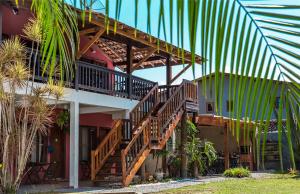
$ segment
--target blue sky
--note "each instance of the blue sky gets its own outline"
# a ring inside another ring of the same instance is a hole
[[[159,84],[165,84],[165,67],[160,67],[144,70],[139,70],[134,72],[133,74],[144,78],[159,82]],[[134,27],[135,0],[123,0],[121,10],[120,21]],[[147,11],[146,0],[139,0],[138,29],[147,32]],[[152,35],[157,36],[158,22],[159,8],[160,0],[152,0],[151,11],[151,31]],[[251,1],[241,1],[244,5],[249,4],[296,4],[300,5],[300,0],[253,0]],[[167,41],[170,41],[169,24],[169,7],[167,3],[169,1],[165,1],[166,25],[167,37]],[[185,27],[184,46],[186,50],[189,50],[189,41],[187,19],[187,14],[186,16]],[[180,83],[182,79],[186,79],[190,80],[194,78],[193,73],[191,67],[189,70],[180,77],[177,81],[177,83]],[[103,4],[105,7],[105,0],[98,0],[93,8],[97,11],[103,11]],[[110,17],[115,18],[115,8],[116,0],[109,0],[110,6]],[[300,10],[282,10],[281,13],[300,16]],[[295,42],[300,42],[300,37],[285,35],[287,36],[281,37]],[[197,78],[201,76],[201,66],[196,64],[195,71],[195,77]],[[184,66],[180,65],[173,68],[173,75],[177,74]],[[200,55],[201,51],[200,44],[197,40],[196,49],[196,53]],[[300,61],[294,58],[289,57],[281,54],[281,55],[286,57],[291,60],[300,65]],[[274,35],[274,32],[266,30],[263,30],[263,33],[267,35]],[[173,33],[173,44],[177,45],[176,39],[177,41],[176,33]],[[295,52],[295,49],[290,47],[284,46],[283,47],[291,51]],[[176,23],[175,19],[174,20],[174,24],[173,31],[176,32]],[[277,44],[279,43],[269,40],[270,44]],[[160,38],[164,40],[163,33],[159,33],[161,34]],[[255,20],[261,18],[257,16],[253,16]],[[259,25],[264,26],[269,26],[262,23],[258,23]],[[292,29],[286,28],[289,30],[299,31],[299,29]],[[299,69],[295,69],[296,73],[300,74]],[[276,55],[279,51],[274,50]],[[231,62],[228,60],[227,65]],[[300,24],[299,21],[294,22]],[[274,64],[271,68],[275,68]],[[230,67],[226,67],[227,71]],[[275,10],[279,13],[281,11]],[[265,19],[270,19],[268,18],[262,18]],[[227,49],[231,48],[229,46]],[[173,2],[176,4],[176,1]],[[174,18],[176,17],[174,14]],[[296,52],[300,53],[299,51]]]

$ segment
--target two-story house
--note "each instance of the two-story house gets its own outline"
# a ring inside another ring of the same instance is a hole
[[[36,183],[42,183],[48,180],[65,180],[69,182],[69,186],[77,188],[80,180],[91,180],[95,182],[108,182],[112,176],[125,186],[129,185],[135,175],[154,150],[164,149],[167,141],[171,136],[174,129],[187,111],[186,104],[192,102],[197,104],[197,88],[192,82],[184,81],[178,86],[169,87],[187,68],[172,78],[172,67],[183,63],[182,55],[177,55],[177,47],[144,32],[135,29],[118,21],[116,33],[114,33],[114,20],[110,19],[109,34],[105,27],[105,15],[93,11],[91,22],[87,20],[85,26],[79,25],[80,44],[76,62],[74,79],[69,80],[65,88],[65,95],[60,101],[55,117],[67,115],[66,129],[62,129],[54,124],[48,131],[48,135],[37,134],[36,143],[33,149],[24,182],[29,184]],[[0,30],[1,37],[5,39],[19,35],[26,46],[30,46],[31,42],[23,37],[22,28],[34,14],[30,11],[30,7],[22,3],[17,8],[14,1],[4,1],[0,6],[1,25]],[[131,75],[134,71],[164,66],[166,70],[167,85],[160,86],[155,82]],[[34,85],[44,84],[47,79],[47,75],[42,75],[41,60],[38,61],[35,71]],[[191,53],[183,50],[184,62],[190,67],[192,62]],[[196,55],[196,62],[200,64],[202,59]],[[77,23],[82,23],[80,16]],[[160,47],[158,51],[158,40]],[[17,92],[22,95],[22,91]]]

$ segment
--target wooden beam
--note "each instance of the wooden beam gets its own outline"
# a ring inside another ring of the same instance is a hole
[[[94,27],[92,28],[84,29],[80,31],[79,30],[79,35],[84,35],[98,32],[99,31],[99,27]]]
[[[158,50],[154,49],[150,51],[149,52],[142,60],[141,60],[136,64],[133,66],[132,71],[136,70],[136,69],[142,65],[142,63],[143,63],[151,57],[152,55],[153,54]]]
[[[170,82],[171,84],[177,79],[185,72],[186,72],[186,70],[190,68],[192,65],[193,64],[189,64],[181,70],[178,74],[173,77],[175,78],[172,78]]]
[[[172,77],[172,72],[171,59],[169,58],[171,58],[170,54],[167,58],[166,63],[166,84],[168,88],[167,89],[167,98],[171,97],[170,96],[170,89]]]
[[[126,71],[129,76],[127,82],[127,87],[128,87],[127,89],[129,98],[131,99],[132,95],[132,71],[133,57],[132,44],[128,43],[130,44],[127,44],[127,49],[126,53],[127,59],[127,64]]]
[[[157,61],[165,58],[162,57],[157,55],[153,56],[150,56],[149,58],[144,61],[144,62]],[[123,61],[121,62],[116,62],[115,61],[114,66],[118,66],[127,65],[127,61]],[[135,59],[131,61],[133,62],[131,63],[135,64],[140,62],[140,60],[137,60]],[[137,69],[139,67],[135,65]]]
[[[117,29],[116,33],[122,36],[124,36],[132,40],[137,41],[143,44],[151,47],[155,49],[157,49],[157,41],[158,39],[152,36],[139,31],[137,31],[136,36],[133,29],[121,23],[118,23]],[[160,40],[160,52],[162,52],[170,54],[173,56],[177,56],[177,48],[175,47],[172,49],[168,49],[170,45],[164,41]],[[105,27],[105,19],[104,15],[100,14],[94,14],[93,17],[90,22],[91,23],[98,26],[106,28]],[[190,63],[191,63],[191,53],[186,51],[185,52],[185,62]],[[114,30],[114,23],[112,19],[110,19],[111,20],[110,22],[109,29],[112,33]],[[202,63],[202,58],[197,56],[196,59],[196,63]],[[151,42],[150,40],[150,36],[152,40]]]
[[[88,50],[95,42],[96,41],[98,40],[105,31],[104,27],[103,29],[100,29],[94,37],[81,49],[83,50],[80,50],[77,54],[76,58],[78,59],[82,57],[81,56],[85,54]]]
[[[127,65],[126,72],[127,70],[127,74],[131,74],[132,73],[133,57],[132,45],[130,44],[128,44],[127,47],[126,55],[127,61],[126,60]]]

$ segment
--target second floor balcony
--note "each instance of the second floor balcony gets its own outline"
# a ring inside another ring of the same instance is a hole
[[[69,87],[77,90],[81,90],[91,92],[104,94],[118,97],[127,98],[135,100],[141,100],[157,83],[138,77],[121,72],[120,71],[112,70],[97,64],[94,64],[82,61],[76,61],[72,76],[64,76],[65,87]],[[37,60],[34,69],[34,82],[44,83],[49,79],[49,75],[46,70],[43,73],[43,69],[41,66],[41,60]],[[53,80],[59,80],[61,79],[59,74],[54,74],[52,77]],[[31,65],[31,70],[33,70],[33,65]]]

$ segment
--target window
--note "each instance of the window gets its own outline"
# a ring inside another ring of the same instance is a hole
[[[79,159],[81,162],[84,161],[90,161],[90,155],[91,151],[96,149],[96,148],[99,143],[97,140],[99,138],[97,135],[97,129],[96,127],[88,126],[80,126],[79,133],[80,131],[79,148]]]
[[[227,100],[226,104],[226,108],[227,112],[232,112],[233,110],[233,101],[231,100],[232,101]]]
[[[37,133],[37,134],[35,138],[31,155],[31,162],[36,163],[46,163],[47,161],[47,156],[49,147],[48,144],[48,138],[47,136],[43,136],[41,133]]]
[[[209,113],[213,113],[214,111],[214,102],[207,102],[206,105],[206,112]]]

